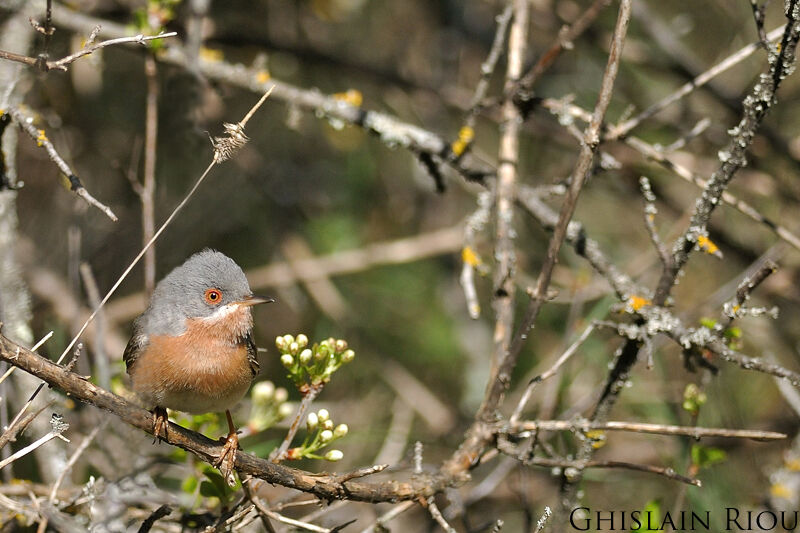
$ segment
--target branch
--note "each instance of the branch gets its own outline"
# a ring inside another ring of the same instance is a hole
[[[516,258],[512,237],[514,233],[513,222],[513,210],[516,194],[519,158],[519,138],[522,122],[521,112],[510,98],[503,103],[501,133],[498,154],[497,182],[495,186],[495,200],[496,220],[494,256],[496,260],[493,285],[494,296],[493,301],[495,312],[495,325],[491,363],[491,380],[495,380],[498,376],[497,372],[511,341],[513,330]],[[513,18],[508,41],[508,61],[505,85],[506,90],[510,90],[514,83],[521,76],[527,45],[529,2],[525,0],[514,0],[509,4],[513,6]]]
[[[307,90],[273,78],[266,81],[259,77],[257,72],[223,61],[200,60],[194,63],[185,49],[174,41],[157,59],[163,62],[179,66],[191,72],[195,69],[205,77],[260,94],[275,84],[272,99],[290,104],[297,109],[311,111],[321,118],[332,119],[361,127],[377,135],[387,145],[404,147],[415,153],[424,153],[438,157],[467,179],[481,182],[487,177],[494,175],[494,169],[468,154],[456,159],[450,157],[451,152],[450,143],[440,136],[415,125],[407,123],[391,115],[355,106],[342,99],[323,94],[316,90]],[[102,23],[101,35],[111,37],[124,37],[130,32],[125,26],[77,13],[57,4],[53,8],[53,20],[56,25],[78,32],[84,32]]]
[[[4,59],[39,68],[43,71],[55,70],[66,71],[69,64],[84,56],[88,55],[100,49],[114,45],[131,43],[144,45],[147,41],[177,36],[176,32],[161,33],[155,36],[146,36],[141,34],[134,36],[117,38],[108,40],[95,44],[91,44],[94,38],[100,30],[100,26],[98,23],[92,31],[86,45],[80,51],[55,61],[43,61],[39,58],[35,58],[0,50],[0,59]]]
[[[730,139],[727,146],[719,151],[721,164],[711,177],[697,202],[690,222],[686,231],[675,243],[672,252],[673,259],[670,265],[662,271],[654,296],[654,302],[660,306],[666,301],[681,270],[688,260],[690,253],[694,248],[698,237],[704,234],[707,224],[721,197],[738,170],[747,164],[746,153],[753,141],[756,132],[768,112],[776,102],[776,93],[780,84],[794,69],[796,47],[800,38],[800,15],[797,11],[799,0],[788,0],[785,14],[789,20],[784,31],[777,56],[771,55],[769,69],[760,75],[759,81],[753,88],[751,94],[744,99],[742,117],[738,125],[730,130]]]
[[[728,428],[707,428],[692,426],[682,426],[646,423],[617,421],[595,422],[584,420],[577,420],[522,421],[510,427],[515,431],[579,431],[584,433],[596,430],[624,431],[663,435],[676,435],[687,436],[697,439],[704,437],[738,438],[762,441],[779,440],[789,438],[786,434],[768,431],[726,429]]]
[[[43,147],[47,152],[50,158],[69,181],[70,185],[70,190],[82,198],[89,204],[99,209],[115,223],[118,219],[111,209],[96,199],[86,190],[81,181],[58,153],[53,145],[47,137],[44,130],[38,130],[33,124],[33,120],[28,117],[17,108],[12,106],[7,111],[14,119],[17,123],[37,144],[37,146]]]
[[[235,467],[241,476],[248,475],[276,484],[313,494],[322,499],[344,499],[371,502],[389,502],[429,497],[462,480],[438,474],[419,474],[406,482],[394,481],[376,482],[352,481],[362,472],[337,474],[320,473],[316,474],[276,464],[247,453],[236,453]],[[0,359],[20,368],[81,401],[109,411],[128,424],[153,435],[152,413],[131,403],[116,395],[91,383],[82,377],[16,344],[0,334]],[[202,460],[210,464],[216,460],[222,451],[222,444],[170,421],[168,431],[170,444],[192,453]]]

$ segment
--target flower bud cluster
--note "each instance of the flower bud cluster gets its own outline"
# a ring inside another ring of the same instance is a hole
[[[304,391],[311,387],[317,387],[329,381],[333,373],[343,364],[351,362],[355,356],[354,350],[348,348],[346,340],[330,338],[309,346],[309,341],[307,336],[301,333],[296,336],[286,335],[277,337],[275,342],[280,354],[280,362],[289,372],[289,377],[300,391]]]
[[[330,461],[337,461],[343,458],[343,453],[339,450],[335,449],[327,451],[323,456],[316,453],[321,449],[328,446],[348,433],[349,429],[346,424],[335,425],[327,409],[320,409],[316,412],[312,412],[307,415],[306,422],[307,435],[301,446],[288,450],[288,459],[298,459],[305,458],[324,459]]]

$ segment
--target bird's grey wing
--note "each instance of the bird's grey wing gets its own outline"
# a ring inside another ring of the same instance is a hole
[[[134,364],[139,356],[145,349],[149,342],[149,337],[141,333],[138,324],[134,324],[133,333],[126,347],[123,355],[123,359],[126,365],[127,372],[130,374]]]
[[[248,360],[252,374],[254,377],[258,374],[260,367],[257,358],[257,348],[254,342],[253,338],[252,333],[248,333],[245,337],[244,341],[247,349]]]

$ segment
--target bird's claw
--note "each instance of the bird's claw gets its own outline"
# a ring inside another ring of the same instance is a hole
[[[153,445],[159,440],[166,442],[169,442],[168,437],[168,428],[169,424],[168,415],[166,409],[162,407],[156,407],[153,411],[153,430],[154,437]]]
[[[217,468],[225,479],[229,486],[234,487],[236,483],[233,473],[234,469],[237,450],[239,449],[239,440],[236,432],[232,432],[226,437],[219,438],[223,444],[223,448],[218,458],[214,461],[213,466]]]

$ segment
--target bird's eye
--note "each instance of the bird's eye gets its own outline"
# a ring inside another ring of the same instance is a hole
[[[214,288],[210,288],[205,291],[205,298],[206,302],[210,304],[215,305],[222,301],[222,292],[218,289]]]

